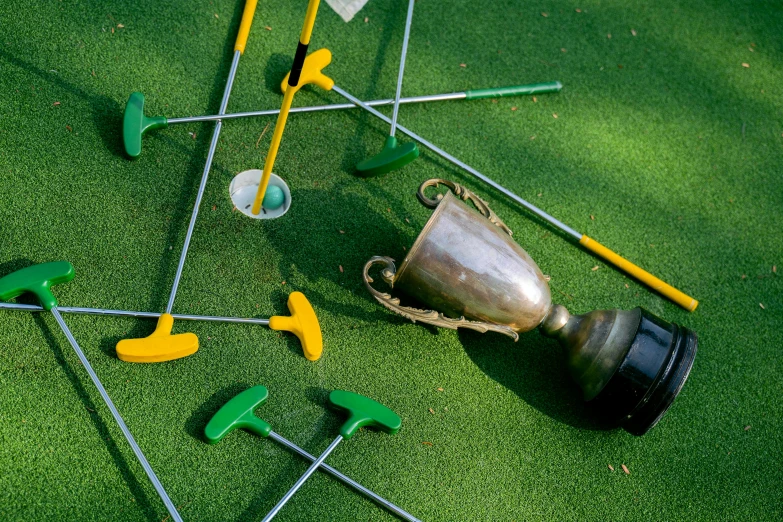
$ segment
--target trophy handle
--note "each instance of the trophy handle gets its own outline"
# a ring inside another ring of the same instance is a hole
[[[492,223],[500,228],[510,236],[513,236],[513,232],[505,225],[489,207],[487,203],[474,193],[463,186],[447,180],[437,178],[433,178],[422,183],[419,188],[417,195],[418,199],[425,207],[435,209],[443,198],[443,194],[436,194],[434,199],[428,198],[423,192],[430,187],[436,187],[442,184],[447,186],[452,192],[456,196],[464,201],[470,200],[479,212],[484,216]]]
[[[374,281],[369,275],[369,270],[375,265],[382,265],[381,276],[386,283],[393,287],[394,278],[396,274],[396,267],[393,259],[383,256],[373,256],[365,265],[363,272],[363,278],[367,289],[382,306],[416,323],[418,321],[436,326],[455,330],[460,327],[471,329],[483,333],[490,331],[501,333],[510,337],[516,342],[518,338],[518,333],[508,326],[485,322],[466,320],[464,316],[457,319],[453,319],[446,317],[441,313],[431,310],[423,310],[400,305],[400,300],[386,293],[379,292],[370,285]],[[422,197],[420,188],[420,198]]]

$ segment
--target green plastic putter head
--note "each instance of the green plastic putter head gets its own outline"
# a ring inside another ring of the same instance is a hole
[[[270,425],[253,414],[254,410],[268,399],[268,391],[266,387],[259,385],[240,393],[226,403],[209,421],[204,431],[207,441],[211,444],[216,444],[235,429],[245,429],[266,438],[272,430]]]
[[[341,426],[340,433],[344,439],[350,439],[361,427],[368,426],[392,434],[397,433],[401,426],[401,418],[390,409],[375,401],[364,396],[351,392],[340,390],[333,390],[329,396],[329,401],[335,409],[347,412],[349,417],[347,421]]]
[[[162,116],[154,117],[146,117],[144,114],[144,107],[145,99],[143,94],[139,92],[134,92],[130,96],[126,105],[123,118],[123,142],[126,153],[132,158],[138,157],[141,153],[142,141],[142,137],[148,130],[167,127],[168,123],[166,118]]]
[[[380,153],[357,164],[357,170],[360,176],[365,177],[375,176],[387,173],[401,168],[413,161],[419,156],[419,150],[415,142],[406,143],[398,146],[395,136],[389,136],[386,140],[384,148]]]
[[[35,294],[45,310],[49,310],[57,305],[57,301],[51,291],[51,286],[72,280],[75,274],[73,266],[68,261],[57,261],[34,265],[14,272],[0,279],[0,300],[9,300],[28,292]]]

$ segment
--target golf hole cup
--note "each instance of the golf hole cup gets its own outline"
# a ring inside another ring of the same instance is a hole
[[[479,197],[460,185],[438,178],[422,183],[417,195],[423,205],[435,210],[397,271],[391,258],[376,256],[366,263],[363,275],[367,289],[383,306],[409,319],[451,329],[467,328],[483,332],[492,331],[502,333],[516,340],[519,334],[539,327],[544,335],[557,339],[565,349],[568,370],[583,392],[583,397],[607,426],[620,426],[634,435],[643,435],[658,422],[676,397],[688,376],[697,350],[697,336],[690,330],[663,320],[643,309],[597,311],[573,317],[562,305],[552,304],[550,291],[545,278],[533,260],[511,237],[512,232]],[[380,275],[386,283],[434,309],[422,310],[400,305],[399,299],[373,289],[369,272],[376,265],[381,265]],[[425,189],[446,185],[451,190],[430,200],[425,194]],[[479,212],[462,202],[470,200]]]
[[[230,196],[234,206],[246,216],[256,219],[274,219],[282,216],[289,210],[291,203],[291,195],[289,187],[280,177],[272,172],[261,212],[257,214],[252,214],[252,206],[264,171],[257,169],[251,169],[237,174],[230,183],[229,190]]]

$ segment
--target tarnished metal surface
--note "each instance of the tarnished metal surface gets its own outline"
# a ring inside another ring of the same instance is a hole
[[[566,362],[569,373],[582,390],[585,400],[590,400],[597,396],[611,378],[626,355],[639,326],[642,311],[638,308],[628,311],[614,309],[594,311],[586,314],[573,316],[561,305],[554,305],[541,326],[542,333],[559,341],[566,351]]]
[[[491,326],[504,325],[516,332],[530,331],[539,325],[547,314],[551,305],[550,292],[544,276],[531,258],[511,237],[507,227],[494,216],[482,200],[463,187],[448,183],[464,200],[471,200],[488,217],[483,217],[448,191],[437,203],[437,208],[423,229],[398,271],[389,281],[391,285],[414,297],[448,318],[466,318],[487,323]],[[432,321],[435,317],[420,316],[415,320],[443,326]],[[431,180],[422,184],[422,189],[435,185],[442,180]]]

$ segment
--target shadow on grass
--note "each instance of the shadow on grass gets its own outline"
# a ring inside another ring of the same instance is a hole
[[[326,193],[317,189],[300,189],[295,192],[295,207],[289,213],[297,215],[284,219],[267,221],[263,232],[281,260],[280,275],[290,285],[274,289],[280,303],[285,303],[290,289],[296,289],[303,276],[311,283],[326,280],[336,287],[342,287],[354,292],[364,292],[360,274],[364,264],[373,253],[394,255],[400,252],[388,252],[389,245],[408,245],[411,239],[381,213],[375,210],[368,200],[360,195],[344,190],[341,184]],[[241,259],[247,256],[246,241],[241,239],[251,237],[257,229],[257,222],[241,215],[216,225],[210,234],[220,242],[219,249],[227,259]],[[334,299],[329,292],[318,290],[319,285],[308,284],[304,292],[318,314],[320,309],[336,315],[350,316],[364,321],[371,321],[388,316],[381,310],[368,311],[346,302]],[[332,208],[351,208],[351,214],[331,219]],[[279,306],[279,314],[288,313],[284,306]],[[301,347],[293,345],[296,352],[301,355]],[[372,223],[361,229],[361,223]],[[292,337],[291,343],[299,343]]]
[[[94,126],[102,140],[105,149],[115,156],[126,158],[121,136],[123,110],[116,101],[106,96],[89,92],[63,79],[54,73],[46,71],[0,49],[0,61],[4,61],[37,77],[54,86],[89,102],[90,114]]]
[[[282,53],[273,53],[268,60],[264,69],[264,80],[266,89],[270,92],[280,95],[280,101],[282,102],[281,84],[286,74],[290,71],[293,60],[292,56]]]
[[[467,330],[459,330],[458,336],[468,356],[486,375],[513,392],[535,409],[557,421],[582,430],[602,430],[606,429],[597,422],[582,400],[578,386],[572,382],[566,370],[562,348],[556,341],[544,337],[537,331],[522,333],[518,342],[490,333],[484,334]]]

